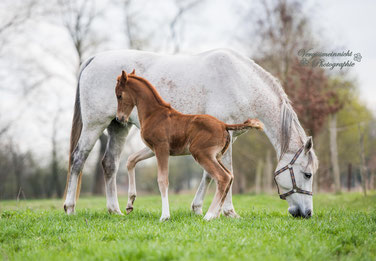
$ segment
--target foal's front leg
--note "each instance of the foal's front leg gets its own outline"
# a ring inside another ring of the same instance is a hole
[[[168,200],[168,187],[169,183],[168,178],[168,166],[169,154],[169,150],[167,146],[156,148],[155,149],[155,154],[157,159],[158,167],[158,185],[161,193],[162,201],[162,214],[160,220],[161,221],[165,221],[169,219],[170,217],[169,205]]]
[[[127,163],[128,175],[129,182],[128,195],[128,201],[126,209],[126,213],[128,214],[133,211],[133,204],[136,198],[136,194],[135,173],[135,167],[137,163],[141,161],[149,158],[153,156],[154,156],[154,152],[149,149],[151,148],[146,147],[145,148],[129,156]]]

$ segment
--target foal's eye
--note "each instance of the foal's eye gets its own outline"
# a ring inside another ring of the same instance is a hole
[[[123,97],[121,95],[117,95],[117,98],[120,99]]]
[[[304,176],[306,179],[310,179],[312,177],[312,173],[304,172],[303,171]]]

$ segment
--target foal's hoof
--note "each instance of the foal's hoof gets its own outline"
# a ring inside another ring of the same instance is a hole
[[[132,212],[133,210],[133,205],[136,198],[136,194],[132,194],[128,196],[128,201],[126,209],[126,214],[128,214]]]
[[[133,211],[133,207],[131,206],[127,206],[126,211],[127,216],[129,214]]]
[[[230,218],[240,218],[240,216],[236,213],[234,209],[230,209],[232,210],[228,210],[224,211],[226,210],[223,211],[223,215]]]
[[[75,213],[75,209],[74,205],[72,206],[67,206],[65,203],[64,206],[64,212],[65,210],[66,214],[71,215]]]
[[[192,205],[191,208],[193,212],[197,215],[201,215],[203,214],[202,207],[203,206],[196,205]]]
[[[160,218],[160,222],[164,222],[169,220],[170,218],[170,216],[163,216]]]

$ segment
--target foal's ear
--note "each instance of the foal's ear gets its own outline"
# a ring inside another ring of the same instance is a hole
[[[128,81],[128,77],[127,73],[123,70],[122,71],[122,77],[121,77],[123,82],[127,82]]]
[[[309,139],[306,141],[304,149],[305,153],[309,152],[312,148],[313,146],[313,141],[311,136],[307,138]]]
[[[129,74],[132,75],[137,75],[135,73],[135,69],[133,69],[133,71]]]

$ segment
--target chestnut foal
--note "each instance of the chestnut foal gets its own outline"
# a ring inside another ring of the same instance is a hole
[[[162,215],[159,221],[164,221],[170,218],[168,199],[168,160],[170,155],[184,155],[191,154],[198,163],[216,180],[217,186],[214,198],[204,218],[210,220],[219,216],[225,198],[233,180],[233,175],[222,163],[220,159],[229,146],[230,138],[229,130],[240,130],[248,128],[262,129],[262,124],[256,119],[249,119],[242,124],[227,125],[214,117],[209,115],[191,115],[183,114],[177,111],[164,101],[152,84],[145,79],[135,75],[135,69],[129,76],[124,70],[117,79],[117,83],[115,91],[118,102],[116,120],[122,124],[126,123],[135,105],[136,106],[141,127],[141,136],[145,144],[154,152],[157,159],[158,167],[158,183],[162,199]]]

